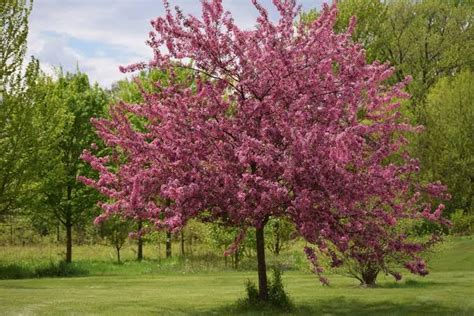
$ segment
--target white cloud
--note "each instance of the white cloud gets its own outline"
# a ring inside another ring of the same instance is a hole
[[[75,70],[78,62],[81,70],[104,86],[109,86],[113,82],[125,76],[118,71],[118,66],[140,61],[145,61],[151,58],[151,50],[145,43],[151,27],[149,23],[151,19],[163,14],[163,7],[160,0],[36,0],[30,19],[30,29],[28,54],[37,56],[44,65],[60,65],[66,70]],[[224,0],[224,7],[233,13],[235,21],[242,27],[248,28],[254,25],[257,12],[252,6],[250,0]],[[171,5],[179,5],[185,13],[200,15],[200,0],[170,0]],[[302,0],[306,8],[320,5],[321,0]],[[271,7],[271,0],[260,0],[267,7]],[[76,45],[71,44],[72,40],[76,41]],[[274,14],[275,10],[269,11]]]

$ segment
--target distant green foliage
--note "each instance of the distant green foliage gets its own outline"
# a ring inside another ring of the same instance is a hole
[[[101,236],[107,240],[107,242],[115,248],[117,256],[117,264],[122,264],[121,259],[120,252],[133,228],[133,222],[129,221],[116,217],[109,217],[106,221],[100,224],[99,228],[99,232]]]
[[[451,214],[450,219],[452,223],[452,226],[450,230],[451,233],[457,235],[473,235],[474,233],[474,214],[465,214],[463,210],[459,209],[457,210]]]
[[[464,209],[466,214],[473,214],[474,144],[473,120],[474,102],[472,73],[474,66],[474,9],[472,1],[454,0],[425,0],[421,1],[403,0],[339,0],[338,5],[339,14],[335,27],[339,32],[345,31],[352,16],[357,17],[357,25],[352,37],[364,46],[368,61],[388,62],[396,68],[396,74],[389,83],[401,82],[406,76],[412,76],[413,80],[407,88],[412,95],[412,100],[403,106],[403,115],[413,123],[425,125],[425,132],[418,135],[409,136],[412,140],[411,150],[422,163],[422,180],[431,181],[441,180],[447,186],[453,198],[447,204],[446,214],[456,209]],[[302,20],[308,23],[319,15],[313,10],[303,15]],[[417,227],[426,231],[436,228],[423,225]]]
[[[187,69],[183,68],[176,68],[173,73],[170,73],[155,69],[143,71],[133,77],[131,80],[127,79],[121,80],[113,84],[111,91],[111,95],[113,102],[119,102],[121,101],[129,103],[143,103],[142,91],[149,93],[159,92],[162,87],[167,87],[172,82],[180,82],[186,87],[193,87],[193,73]]]
[[[429,92],[426,102],[426,130],[420,137],[417,150],[420,156],[425,177],[430,181],[438,179],[448,186],[448,189],[452,196],[451,200],[447,202],[448,211],[459,209],[465,210],[466,214],[474,215],[474,108],[474,73],[466,70],[453,77],[442,78]]]
[[[267,248],[275,255],[279,255],[282,250],[289,247],[290,242],[293,238],[296,231],[293,225],[288,221],[282,218],[271,218],[268,222],[265,228],[265,239]]]
[[[351,16],[356,16],[358,21],[356,30],[353,35],[354,39],[363,44],[367,51],[368,59],[391,63],[397,70],[396,77],[398,81],[411,74],[413,81],[408,89],[413,96],[413,107],[419,122],[423,123],[423,101],[430,87],[435,84],[438,78],[458,72],[464,68],[472,68],[474,64],[472,58],[474,50],[474,7],[470,1],[426,0],[422,1],[402,0],[381,1],[377,0],[339,0],[338,4],[340,13],[335,27],[341,31],[345,29]]]
[[[0,44],[2,48],[0,51],[0,97],[4,92],[13,93],[17,92],[18,86],[23,79],[23,75],[21,71],[27,47],[26,43],[29,29],[28,24],[28,19],[32,9],[33,0],[2,0],[0,3],[0,24],[1,28],[0,39]]]
[[[50,83],[48,92],[36,102],[62,110],[64,118],[60,126],[60,134],[57,138],[50,142],[44,154],[47,159],[43,159],[41,164],[37,169],[37,177],[42,180],[38,183],[39,198],[32,214],[33,220],[46,221],[58,221],[65,227],[67,243],[70,246],[72,226],[92,220],[96,213],[95,205],[99,199],[99,194],[94,190],[75,180],[78,175],[91,175],[92,171],[89,165],[85,164],[80,158],[83,151],[92,143],[98,143],[98,139],[90,122],[91,118],[102,116],[108,103],[108,98],[106,94],[97,84],[91,85],[86,74],[79,72],[74,74],[59,72],[58,79]],[[66,261],[71,261],[71,249],[67,246]]]

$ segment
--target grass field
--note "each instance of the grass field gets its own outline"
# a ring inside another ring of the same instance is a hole
[[[164,270],[151,271],[148,267],[157,263],[145,262],[142,270],[137,262],[119,266],[108,263],[113,269],[108,270],[100,264],[101,269],[94,270],[89,262],[90,274],[84,277],[64,278],[49,278],[0,281],[0,315],[110,314],[127,315],[167,314],[171,315],[188,314],[208,314],[223,315],[240,313],[249,315],[276,314],[276,311],[266,311],[244,310],[235,303],[240,298],[244,297],[244,282],[248,279],[256,280],[256,271],[206,271],[195,272]],[[452,239],[447,242],[431,256],[431,274],[423,278],[405,274],[405,280],[396,284],[389,278],[381,278],[377,289],[360,288],[355,280],[337,275],[330,275],[331,287],[322,287],[312,274],[302,271],[287,271],[284,275],[284,281],[288,292],[297,308],[291,314],[316,314],[335,315],[340,314],[365,315],[474,315],[474,237]]]

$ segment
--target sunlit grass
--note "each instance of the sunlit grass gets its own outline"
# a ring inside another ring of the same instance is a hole
[[[10,315],[25,314],[53,315],[60,314],[104,314],[127,315],[167,314],[171,315],[188,314],[214,314],[218,315],[237,314],[279,314],[274,310],[246,310],[237,304],[238,299],[244,297],[244,284],[247,279],[256,280],[256,271],[241,271],[223,270],[219,268],[207,269],[200,263],[193,269],[188,269],[185,260],[177,257],[170,259],[148,259],[141,263],[134,261],[133,252],[123,265],[113,264],[113,258],[99,253],[100,260],[92,260],[92,255],[97,254],[97,248],[76,250],[76,265],[89,271],[88,276],[67,278],[39,278],[20,280],[0,280],[0,314]],[[286,289],[296,307],[293,314],[410,315],[474,315],[474,237],[449,239],[431,255],[430,267],[432,272],[424,278],[405,274],[405,278],[397,284],[392,278],[381,276],[376,289],[360,288],[356,280],[338,275],[328,275],[332,285],[328,287],[321,286],[313,274],[300,270],[286,271],[283,276]],[[49,260],[48,254],[43,253],[35,260]],[[31,249],[14,254],[24,258]]]

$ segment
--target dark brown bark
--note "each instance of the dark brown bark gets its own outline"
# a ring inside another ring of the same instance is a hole
[[[56,241],[59,243],[61,241],[60,232],[61,227],[61,223],[59,220],[56,226]]]
[[[120,264],[121,264],[120,249],[120,247],[116,246],[117,256],[117,263]]]
[[[280,253],[281,248],[280,239],[280,226],[278,222],[276,223],[275,224],[275,239],[276,239],[275,243],[274,254],[278,256]]]
[[[13,215],[10,215],[10,245],[13,245],[14,243],[14,228]]]
[[[65,226],[66,230],[66,263],[71,263],[72,261],[72,224],[68,221]]]
[[[268,288],[268,283],[266,271],[265,253],[264,236],[264,225],[261,227],[256,229],[256,248],[257,252],[258,272],[259,296],[260,301],[268,301],[269,297]]]
[[[376,281],[379,270],[374,268],[368,268],[364,271],[363,271],[361,276],[362,278],[362,285],[364,286],[371,287],[375,287],[376,285]]]
[[[71,263],[72,261],[72,225],[73,227],[72,210],[70,205],[66,211],[66,220],[64,224],[65,224],[66,232],[66,263]],[[67,200],[69,203],[72,199],[72,188],[69,184],[67,187]]]
[[[184,258],[185,254],[185,242],[184,235],[184,231],[182,228],[181,233],[181,254]]]
[[[137,261],[142,261],[143,259],[143,240],[141,234],[142,225],[142,221],[140,220],[139,219],[138,224],[139,236],[137,242]]]
[[[171,232],[167,232],[166,235],[166,258],[168,258],[172,256],[172,252],[171,245],[172,245],[171,240],[171,236],[172,238]]]

